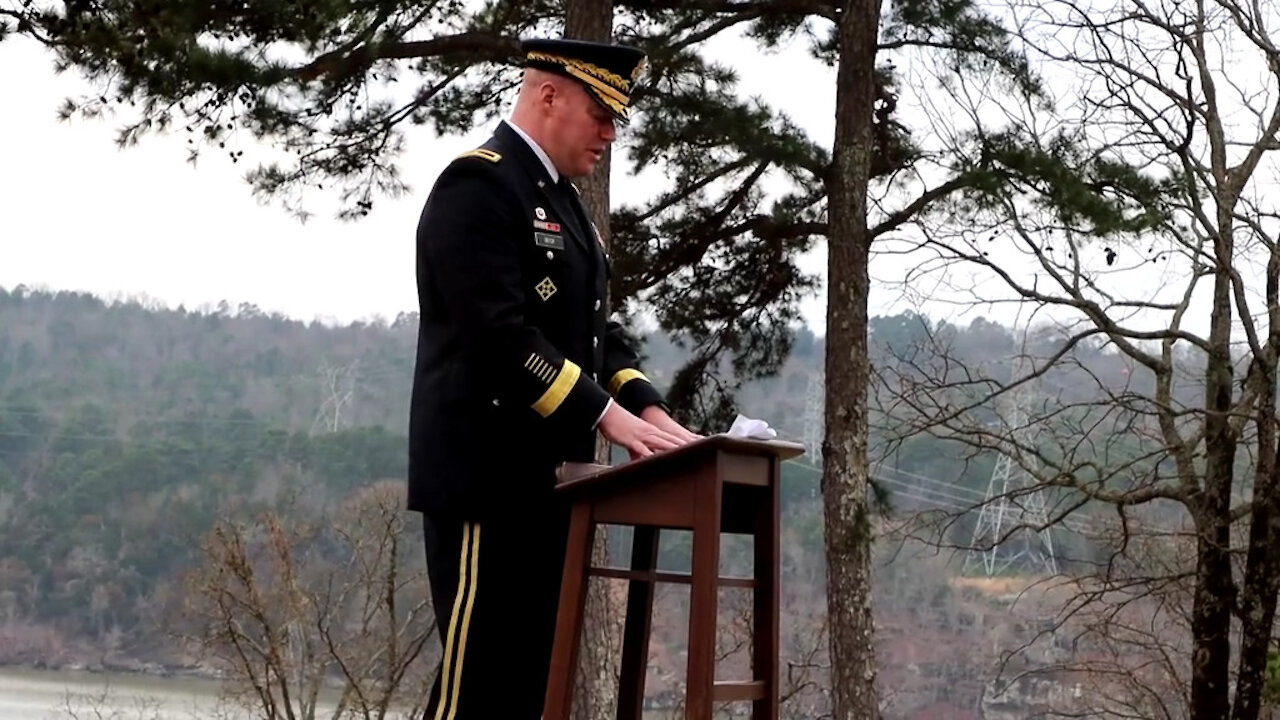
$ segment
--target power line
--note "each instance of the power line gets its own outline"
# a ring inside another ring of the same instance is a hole
[[[981,502],[975,502],[939,491],[922,488],[904,481],[878,475],[873,471],[872,476],[877,482],[894,489],[895,496],[912,499],[926,503],[938,508],[960,512],[969,512],[980,509]],[[1063,518],[1058,524],[1081,535],[1100,534],[1100,528],[1110,527],[1113,523],[1092,519],[1087,520]],[[789,460],[784,463],[818,476],[822,474],[822,469],[794,460]],[[942,499],[923,497],[917,491],[937,494]],[[950,485],[956,489],[968,490],[958,485]],[[934,480],[939,485],[947,485],[944,481]]]

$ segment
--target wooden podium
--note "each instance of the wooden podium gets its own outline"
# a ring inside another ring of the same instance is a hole
[[[778,719],[779,485],[781,461],[803,454],[803,446],[789,442],[750,440],[714,435],[668,452],[616,466],[569,464],[560,467],[557,491],[565,494],[573,506],[543,720],[569,720],[588,579],[592,576],[629,580],[623,641],[617,719],[641,720],[655,583],[691,584],[685,720],[711,720],[714,703],[751,701],[753,720]],[[752,680],[715,682],[715,648],[718,587],[750,588],[753,592]],[[594,530],[598,524],[634,526],[631,569],[591,567]],[[754,570],[752,578],[719,577],[721,532],[746,534],[754,537]],[[692,530],[691,574],[656,571],[659,529]]]

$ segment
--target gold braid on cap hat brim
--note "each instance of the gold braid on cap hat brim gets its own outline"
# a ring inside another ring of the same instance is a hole
[[[619,75],[596,65],[573,58],[535,51],[528,53],[528,59],[554,63],[563,65],[569,68],[576,69],[610,84],[606,86],[616,93],[621,101],[626,98],[620,94],[622,89],[629,89],[631,83]]]
[[[600,99],[610,108],[625,118],[629,115],[628,108],[629,96],[617,88],[630,88],[631,82],[612,72],[590,63],[563,56],[533,51],[527,54],[527,60],[548,62],[564,66],[567,73],[580,80],[599,93]]]

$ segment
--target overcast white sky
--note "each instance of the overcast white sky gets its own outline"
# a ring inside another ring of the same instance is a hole
[[[493,127],[479,127],[465,137],[438,138],[423,128],[411,135],[400,169],[415,191],[401,200],[380,199],[371,215],[354,224],[332,220],[332,208],[310,205],[316,216],[304,226],[276,205],[258,205],[241,176],[264,150],[245,137],[245,159],[235,166],[224,156],[209,153],[196,168],[187,163],[185,137],[148,136],[138,147],[118,151],[113,141],[119,120],[56,122],[56,109],[67,95],[79,95],[88,86],[75,75],[55,76],[49,54],[29,41],[16,37],[0,44],[0,136],[3,140],[0,167],[0,287],[28,286],[91,292],[109,298],[145,296],[170,307],[202,308],[226,299],[233,307],[244,302],[304,320],[347,322],[415,310],[414,233],[419,210],[435,177],[455,155],[482,142]],[[750,41],[717,39],[707,53],[739,70],[741,93],[761,96],[828,146],[833,133],[834,72],[808,57],[802,39],[779,55],[765,55]],[[894,255],[885,243],[872,262],[872,315],[919,309],[962,325],[980,314],[1009,324],[1027,321],[1018,306],[983,304],[972,308],[944,301],[946,294],[970,303],[975,298],[952,268],[927,278],[910,272],[923,262],[918,256]],[[1093,253],[1109,289],[1124,299],[1149,300],[1165,287],[1181,293],[1170,269],[1143,265],[1124,270],[1101,267],[1101,252]],[[917,124],[930,112],[950,113],[947,107],[926,109],[946,100],[925,74],[912,72],[904,81],[920,87],[902,97],[898,111]],[[614,197],[635,202],[662,189],[665,178],[653,172],[641,179],[626,176],[626,163],[614,161]],[[801,306],[811,327],[822,333],[826,296],[821,292]],[[825,248],[820,248],[801,263],[809,270],[825,270]],[[1069,101],[1074,80],[1065,76],[1049,86]],[[997,281],[985,298],[1008,297]],[[1280,169],[1269,167],[1264,186],[1271,186]],[[979,89],[1000,102],[998,85]],[[898,280],[916,278],[905,292]]]
[[[62,99],[88,87],[78,76],[54,74],[48,53],[20,37],[0,44],[0,97],[7,99],[0,114],[0,137],[4,138],[0,183],[3,223],[0,227],[0,286],[11,289],[20,284],[59,290],[81,290],[108,297],[144,295],[171,307],[183,304],[192,309],[226,300],[234,306],[245,301],[307,321],[318,318],[341,322],[416,310],[412,244],[418,212],[433,179],[450,159],[487,138],[492,127],[478,128],[467,137],[437,138],[425,129],[412,136],[401,170],[415,192],[400,201],[381,200],[369,217],[353,224],[333,220],[328,208],[313,207],[317,216],[303,225],[276,206],[259,206],[241,178],[255,152],[251,144],[239,165],[210,153],[195,168],[187,163],[184,136],[149,136],[137,147],[119,151],[113,142],[118,120],[57,122],[55,112]],[[833,73],[805,56],[800,45],[784,57],[768,57],[740,43],[721,48],[741,71],[743,93],[762,94],[826,143],[833,134]],[[615,162],[616,197],[653,193],[658,187],[623,176],[624,163]],[[821,329],[825,300],[819,295],[804,305],[811,324]],[[806,260],[808,268],[825,268],[825,250]]]

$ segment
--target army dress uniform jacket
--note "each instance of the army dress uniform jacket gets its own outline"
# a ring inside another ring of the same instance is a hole
[[[607,257],[576,191],[564,180],[556,184],[531,146],[504,122],[482,147],[459,156],[442,173],[426,201],[417,230],[417,274],[420,308],[420,329],[410,413],[409,508],[430,513],[468,517],[515,511],[551,496],[557,463],[593,461],[596,426],[611,396],[632,413],[663,399],[637,367],[636,353],[626,344],[620,325],[608,320],[607,286],[610,273]]]

